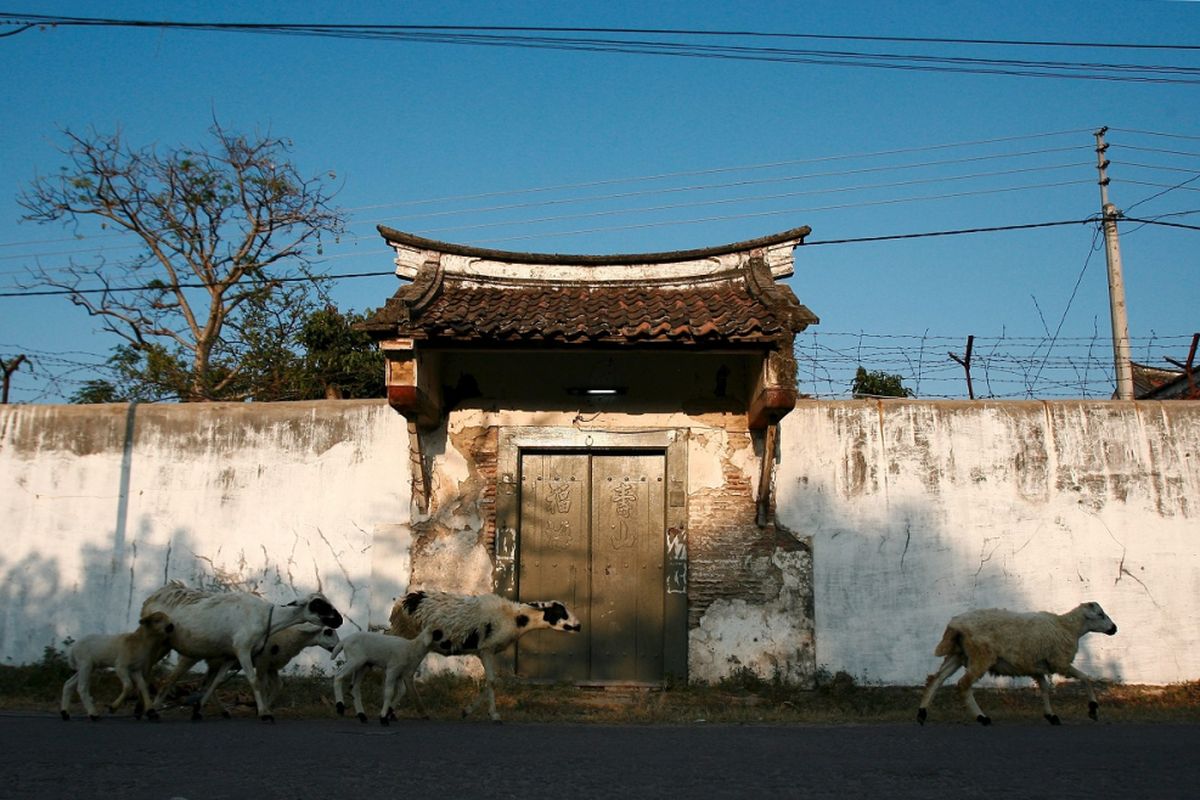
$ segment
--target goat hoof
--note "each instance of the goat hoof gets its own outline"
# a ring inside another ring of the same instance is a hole
[[[367,724],[369,719],[365,713],[359,713],[356,715],[360,723]]]
[[[101,717],[97,715],[94,715],[90,714],[89,716],[89,720],[93,722],[97,722],[100,721]]]
[[[927,710],[924,708],[919,708],[917,714],[917,720],[920,725],[924,725],[927,717]]]
[[[977,716],[977,721],[982,725],[986,727],[991,725],[992,723],[991,719],[987,715],[981,714]]]
[[[221,713],[223,719],[231,719],[232,717],[231,713],[228,710],[224,709],[223,709]]]
[[[380,722],[381,726],[390,726],[389,718],[385,715],[380,717]]]
[[[1061,724],[1059,717],[1055,714],[1046,714],[1045,717],[1050,724],[1056,726]]]
[[[197,704],[196,706],[193,706],[191,718],[192,721],[197,722],[201,721],[203,718],[200,708]]]
[[[62,721],[69,721],[70,717],[69,713],[65,710],[61,710],[60,713]]]
[[[338,701],[335,706],[336,712],[339,716],[344,716],[346,708],[344,702]]]
[[[275,718],[270,714],[265,714],[260,717],[261,722],[267,723],[274,724]]]
[[[1094,701],[1089,701],[1088,706],[1088,716],[1093,720],[1098,720],[1098,703]]]
[[[153,709],[151,709],[145,713],[146,719],[150,721],[159,721],[160,717],[159,712]]]

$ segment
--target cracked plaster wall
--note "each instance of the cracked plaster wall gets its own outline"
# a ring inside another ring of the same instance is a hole
[[[251,589],[276,602],[288,602],[300,594],[321,589],[345,615],[347,631],[385,623],[392,597],[407,589],[409,492],[407,438],[404,420],[381,400],[298,403],[65,406],[11,406],[0,408],[0,514],[4,520],[5,546],[0,558],[0,658],[7,664],[39,660],[44,647],[89,633],[133,630],[143,598],[168,579],[179,578],[194,586]],[[310,650],[298,664],[328,665],[328,657]]]
[[[1084,668],[1128,681],[1162,683],[1200,677],[1200,526],[1200,403],[802,402],[783,422],[776,488],[778,517],[789,529],[722,563],[749,590],[700,602],[688,636],[692,677],[708,680],[742,665],[769,676],[812,658],[813,636],[794,624],[798,615],[816,619],[815,662],[820,667],[886,683],[918,684],[937,666],[933,649],[949,616],[971,606],[1065,609],[1086,598],[1101,601],[1122,628],[1117,637],[1086,637],[1079,661]],[[0,408],[0,516],[5,520],[6,546],[0,557],[0,660],[30,662],[68,635],[131,629],[142,597],[167,578],[253,588],[278,601],[320,587],[347,615],[349,628],[386,625],[391,602],[419,580],[474,592],[490,589],[495,426],[501,424],[692,428],[688,451],[689,506],[694,515],[722,504],[748,510],[758,481],[753,449],[726,417],[456,412],[444,437],[427,440],[435,501],[424,518],[411,512],[407,431],[403,419],[382,402],[341,401],[330,403],[139,406],[16,406]],[[718,521],[696,516],[688,536],[726,536]],[[815,612],[804,605],[804,576],[812,574]],[[705,578],[697,559],[691,577]]]
[[[830,671],[844,670],[862,680],[909,685],[922,683],[941,661],[931,654],[949,617],[974,606],[1064,611],[1085,600],[1098,600],[1120,627],[1117,637],[1085,636],[1076,664],[1086,671],[1130,682],[1159,684],[1200,678],[1200,507],[1200,402],[1026,402],[802,401],[782,423],[783,453],[776,478],[778,519],[813,540],[817,663]]]
[[[749,565],[752,572],[775,572],[781,584],[778,595],[764,602],[749,602],[742,598],[719,598],[710,604],[689,636],[689,679],[694,682],[715,682],[739,670],[748,670],[760,677],[805,686],[811,685],[814,679],[814,639],[812,623],[811,590],[812,560],[810,552],[803,549],[790,551],[777,548],[771,555],[753,558]]]

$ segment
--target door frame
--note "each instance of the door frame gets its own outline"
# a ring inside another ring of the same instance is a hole
[[[688,557],[687,552],[687,428],[675,428],[634,431],[582,430],[571,427],[510,426],[500,428],[497,458],[496,514],[494,548],[494,583],[496,593],[515,600],[518,592],[517,578],[518,574],[520,491],[521,450],[552,451],[559,450],[601,454],[632,450],[664,454],[665,498],[664,630],[663,655],[664,681],[687,682]]]

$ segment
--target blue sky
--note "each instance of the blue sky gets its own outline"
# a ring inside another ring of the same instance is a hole
[[[56,28],[0,37],[4,123],[0,131],[0,287],[9,291],[27,266],[121,257],[114,237],[20,222],[15,196],[36,174],[60,167],[61,129],[120,131],[130,142],[168,147],[202,144],[214,116],[228,129],[270,132],[293,140],[293,157],[307,175],[333,171],[350,230],[325,252],[330,274],[387,271],[391,255],[374,230],[379,223],[443,240],[523,251],[587,253],[645,252],[720,245],[809,224],[810,242],[797,250],[792,288],[822,321],[798,338],[801,389],[820,397],[845,397],[856,365],[900,373],[920,397],[965,397],[961,368],[947,357],[976,336],[976,394],[999,397],[1106,397],[1112,385],[1105,258],[1093,225],[845,244],[818,244],[837,240],[1088,219],[1100,208],[1092,131],[1109,126],[1111,201],[1137,218],[1200,225],[1200,171],[1200,85],[1023,77],[708,58],[167,30]],[[9,5],[5,12],[187,21],[612,27],[1062,42],[1200,45],[1200,4],[1188,2],[880,4],[841,1],[794,3],[371,3],[306,5],[283,3],[44,2]],[[1165,367],[1164,356],[1182,359],[1197,329],[1199,230],[1123,222],[1121,240],[1134,360]],[[26,353],[33,367],[13,374],[13,402],[64,402],[116,343],[64,298],[0,298],[0,360]],[[1200,50],[1152,50],[718,37],[707,43],[883,53],[1200,68]],[[379,306],[396,289],[399,279],[388,276],[338,281],[333,298],[345,309]]]

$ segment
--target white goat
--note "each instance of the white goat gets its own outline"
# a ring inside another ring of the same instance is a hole
[[[276,632],[269,637],[266,647],[253,659],[268,705],[273,707],[282,687],[281,671],[305,648],[316,646],[331,652],[339,643],[339,636],[333,628],[306,623],[302,623]],[[196,709],[202,709],[219,686],[217,682],[218,674],[228,679],[240,666],[235,659],[206,659],[208,671],[198,699],[190,701]],[[222,707],[222,715],[227,718],[231,715],[228,708]]]
[[[434,645],[434,651],[446,655],[476,655],[482,663],[485,677],[480,693],[462,714],[465,718],[487,697],[491,720],[499,722],[493,687],[496,673],[495,655],[511,645],[520,637],[533,630],[546,629],[574,632],[581,631],[581,624],[560,601],[516,603],[493,594],[479,595],[463,595],[432,591],[416,591],[408,594],[394,606],[390,617],[392,634],[410,636],[424,627],[439,630],[444,634]]]
[[[83,637],[72,646],[68,653],[68,663],[75,671],[63,685],[60,714],[64,721],[69,720],[69,707],[72,690],[77,690],[91,720],[96,721],[99,717],[90,692],[90,677],[93,669],[112,667],[123,686],[119,695],[109,706],[109,712],[115,712],[124,702],[135,683],[141,697],[141,705],[134,715],[140,718],[142,708],[147,709],[147,717],[155,720],[158,715],[150,706],[150,697],[145,675],[157,660],[156,656],[162,652],[174,628],[168,616],[160,611],[143,616],[136,631],[113,635],[96,634]]]
[[[160,688],[153,707],[158,710],[170,687],[200,660],[221,659],[225,662],[213,680],[218,684],[236,659],[252,689],[259,717],[265,721],[274,721],[270,706],[254,663],[255,657],[265,649],[269,637],[278,631],[303,623],[338,628],[342,623],[342,616],[322,594],[314,593],[285,605],[277,606],[257,596],[244,592],[210,592],[191,588],[178,581],[172,581],[148,597],[142,607],[143,615],[160,609],[168,614],[175,626],[170,646],[180,654],[179,662]],[[193,707],[193,719],[200,718],[199,707]]]
[[[331,657],[345,656],[346,662],[336,673],[334,679],[334,692],[337,714],[344,715],[343,679],[351,676],[351,691],[357,718],[364,723],[368,722],[361,700],[361,680],[371,667],[382,667],[385,671],[383,682],[383,699],[380,714],[380,724],[387,726],[395,705],[407,690],[423,718],[430,718],[413,683],[414,674],[435,642],[441,638],[441,631],[425,628],[412,639],[376,632],[359,632],[346,636],[331,653]]]
[[[972,610],[951,619],[933,654],[946,657],[937,673],[931,678],[922,698],[917,716],[918,722],[924,725],[928,705],[939,686],[960,667],[967,667],[958,685],[968,709],[982,725],[989,725],[992,720],[980,709],[973,696],[972,685],[987,673],[1006,676],[1025,676],[1033,678],[1041,689],[1045,718],[1053,725],[1060,725],[1060,720],[1051,708],[1049,675],[1058,674],[1080,680],[1087,689],[1089,718],[1097,719],[1098,705],[1090,677],[1073,666],[1080,638],[1088,632],[1100,632],[1112,636],[1118,629],[1097,602],[1086,602],[1063,614],[1044,612],[1019,613],[1001,609]]]

